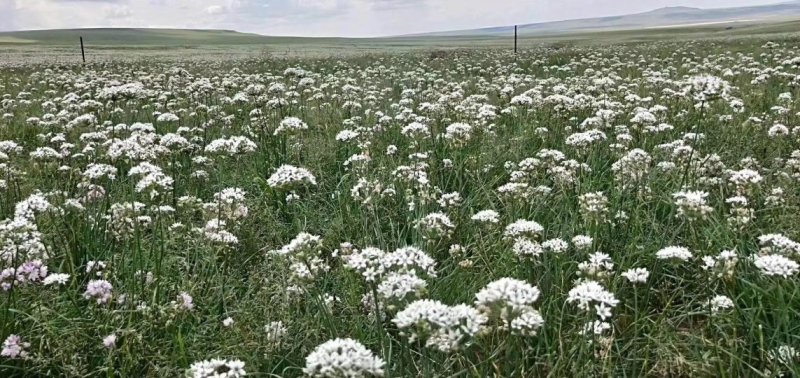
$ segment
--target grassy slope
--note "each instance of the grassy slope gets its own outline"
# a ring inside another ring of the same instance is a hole
[[[628,30],[615,30],[591,32],[577,32],[535,36],[520,36],[520,47],[532,46],[539,44],[563,43],[576,44],[588,44],[592,45],[625,42],[643,42],[657,40],[674,40],[707,39],[752,36],[774,35],[778,37],[791,34],[800,31],[800,20],[763,23],[756,22],[685,27]],[[513,38],[509,36],[463,36],[457,37],[431,36],[429,37],[402,37],[380,40],[380,43],[390,46],[418,46],[425,45],[429,47],[474,47],[478,46],[493,47],[509,47],[513,45]]]
[[[511,36],[417,36],[360,39],[348,38],[321,38],[273,37],[219,30],[131,29],[77,29],[12,32],[0,32],[0,49],[11,53],[23,51],[37,56],[46,53],[63,55],[77,48],[79,36],[83,35],[89,56],[103,52],[110,53],[114,50],[136,50],[150,54],[158,49],[175,53],[183,51],[196,53],[202,51],[220,54],[230,52],[251,54],[255,52],[267,52],[280,55],[345,55],[355,53],[379,53],[390,51],[428,50],[470,48],[510,48],[514,45]],[[519,46],[525,48],[545,44],[568,44],[591,45],[625,42],[645,42],[659,40],[725,39],[730,37],[774,35],[773,39],[795,34],[800,30],[800,20],[772,22],[748,22],[687,27],[566,33],[534,36],[524,35],[520,37]]]
[[[789,2],[789,3],[744,7],[712,9],[703,9],[684,7],[669,7],[641,13],[618,16],[603,17],[536,23],[519,25],[519,34],[524,35],[560,34],[572,32],[587,31],[634,29],[675,25],[683,25],[710,22],[718,22],[742,20],[759,20],[763,22],[800,18],[800,2]],[[502,35],[514,33],[514,25],[485,28],[427,33],[417,35],[417,36]]]
[[[224,30],[191,30],[169,29],[105,28],[96,29],[64,29],[5,32],[0,33],[0,42],[22,42],[52,45],[65,45],[74,44],[82,35],[87,44],[102,45],[171,45],[204,44],[255,44],[264,43],[268,37],[255,34],[242,33]],[[271,37],[268,39],[284,39]]]

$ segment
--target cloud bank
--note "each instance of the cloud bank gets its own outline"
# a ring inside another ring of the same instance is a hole
[[[666,6],[720,7],[767,4],[777,2],[773,0],[499,0],[492,1],[483,0],[0,0],[0,30],[13,30],[100,27],[154,27],[208,29],[227,29],[273,35],[370,37],[539,22],[578,18],[605,16],[642,12]]]

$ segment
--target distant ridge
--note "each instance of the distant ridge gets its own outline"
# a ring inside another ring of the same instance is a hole
[[[215,29],[122,28],[94,28],[33,30],[0,32],[0,46],[34,44],[57,45],[74,45],[81,35],[88,46],[112,46],[116,47],[157,46],[238,45],[260,45],[272,43],[293,43],[309,40],[320,42],[353,43],[366,40],[381,40],[394,43],[402,43],[403,38],[446,37],[476,37],[480,39],[513,35],[514,25],[436,32],[376,38],[359,38],[268,36],[231,30]],[[519,26],[520,36],[553,36],[572,33],[623,30],[640,30],[679,27],[696,27],[714,24],[747,24],[751,25],[775,21],[800,20],[800,0],[756,6],[705,9],[682,6],[665,7],[635,14],[523,24]]]
[[[794,1],[766,5],[708,9],[680,6],[660,8],[646,12],[626,15],[523,24],[518,26],[520,35],[542,35],[584,31],[659,28],[676,26],[694,26],[706,24],[745,22],[786,19],[800,19],[800,0]],[[397,37],[450,36],[488,36],[513,33],[514,26],[503,26],[405,35]]]
[[[180,45],[203,44],[252,44],[263,43],[267,37],[258,34],[244,33],[228,30],[188,29],[114,28],[86,28],[82,29],[65,29],[33,30],[6,32],[0,32],[0,43],[23,44],[27,43],[62,44],[75,44],[81,35],[89,45],[144,45]]]

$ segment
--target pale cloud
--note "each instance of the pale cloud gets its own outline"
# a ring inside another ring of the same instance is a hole
[[[226,11],[224,7],[220,5],[212,5],[205,8],[205,13],[212,15],[225,13],[225,11]]]
[[[106,7],[106,11],[105,14],[107,18],[115,19],[126,18],[130,17],[133,13],[130,7],[126,5],[111,5]]]
[[[706,8],[774,3],[781,0],[496,0],[0,0],[0,30],[93,27],[151,27],[229,29],[273,35],[336,36],[380,36],[530,23],[568,19],[616,15],[642,12],[666,6],[689,6]]]
[[[428,2],[424,0],[372,0],[371,3],[373,9],[378,10],[388,10],[404,8],[409,7],[426,7],[428,4]]]
[[[302,9],[320,10],[325,11],[331,10],[339,7],[342,2],[338,0],[292,0],[293,4],[298,7]]]
[[[50,0],[51,2],[66,3],[116,3],[120,3],[127,2],[127,0]]]

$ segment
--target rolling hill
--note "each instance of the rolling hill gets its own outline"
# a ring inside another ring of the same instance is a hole
[[[62,45],[75,44],[81,35],[87,44],[111,46],[130,45],[138,45],[142,46],[153,45],[233,44],[256,44],[263,43],[267,37],[256,34],[243,33],[227,30],[158,29],[138,28],[93,28],[89,29],[60,29],[0,32],[0,43],[41,44]]]
[[[729,8],[721,8],[705,9],[689,7],[668,7],[642,13],[627,15],[535,23],[519,25],[519,34],[524,35],[541,35],[601,30],[615,30],[661,28],[684,26],[696,26],[723,23],[733,23],[796,19],[800,18],[800,0],[782,3],[766,5]],[[513,34],[515,26],[496,27],[415,34],[414,37],[433,36],[484,36]]]
[[[378,38],[329,38],[277,37],[226,30],[130,28],[59,29],[0,32],[0,45],[35,45],[74,46],[81,35],[89,47],[146,48],[154,46],[182,46],[187,47],[203,45],[234,46],[263,45],[278,46],[311,45],[344,47],[363,46],[375,48],[382,46],[418,46],[438,42],[446,42],[445,46],[452,46],[454,41],[474,41],[492,40],[513,35],[514,26],[497,27],[439,32]],[[525,24],[518,27],[522,38],[560,38],[567,35],[586,34],[588,39],[601,38],[601,34],[610,37],[619,32],[644,36],[663,33],[679,29],[697,34],[707,34],[712,31],[725,34],[732,29],[746,31],[771,25],[780,27],[782,31],[796,31],[794,20],[800,20],[800,0],[768,5],[729,8],[704,9],[689,7],[667,7],[643,13],[605,17]]]

